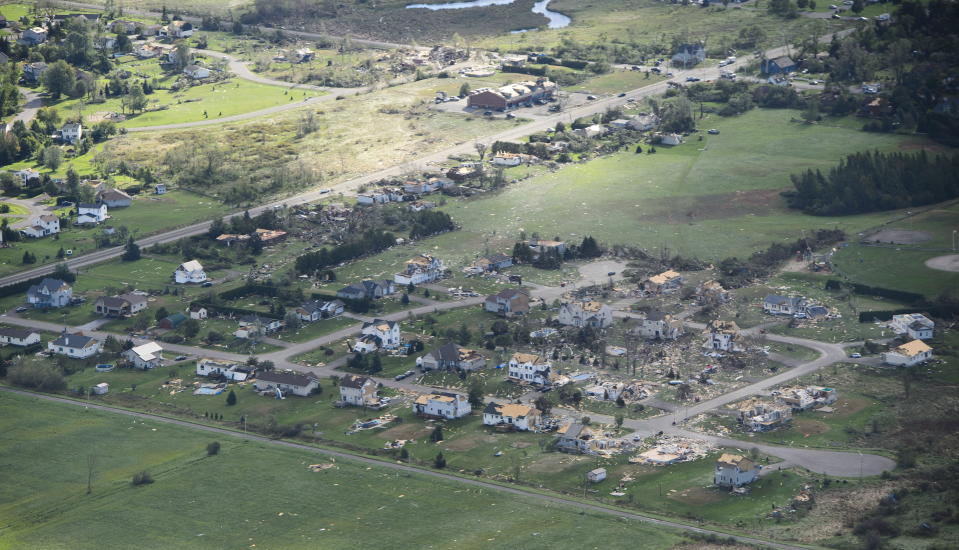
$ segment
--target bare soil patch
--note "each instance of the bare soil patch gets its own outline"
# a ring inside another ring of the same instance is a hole
[[[869,403],[866,399],[855,397],[850,398],[840,398],[834,406],[836,412],[831,414],[835,416],[848,416],[860,411],[869,405]]]
[[[932,239],[932,235],[925,231],[887,228],[869,236],[867,240],[873,242],[900,244],[917,244],[928,241]]]
[[[947,255],[939,256],[926,260],[925,265],[930,268],[942,271],[953,272],[959,272],[959,254]]]
[[[822,422],[817,420],[803,419],[795,421],[794,425],[795,429],[806,437],[819,434],[824,433],[830,430],[829,426]]]
[[[405,439],[417,439],[418,436],[424,436],[431,432],[431,428],[420,425],[405,423],[382,431],[381,435],[388,440]]]
[[[722,497],[717,490],[707,489],[700,487],[694,487],[670,494],[668,498],[694,505],[703,505],[708,504],[722,500]]]

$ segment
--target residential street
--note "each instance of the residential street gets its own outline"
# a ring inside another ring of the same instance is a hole
[[[475,154],[474,142],[514,141],[553,126],[559,121],[568,122],[580,117],[592,115],[610,108],[624,105],[629,98],[640,99],[665,93],[668,81],[661,82],[632,91],[624,97],[601,98],[578,107],[530,122],[482,139],[463,142],[453,147],[417,158],[408,162],[330,186],[333,192],[348,193],[363,185],[391,177],[400,176],[419,165],[446,161],[450,156]],[[206,221],[140,239],[136,242],[143,250],[154,244],[170,242],[206,232],[212,222]],[[319,188],[275,201],[249,209],[250,214],[254,216],[266,210],[276,207],[315,202],[330,193],[326,188]],[[100,250],[70,259],[67,264],[72,270],[116,258],[122,254],[123,246]],[[0,278],[0,286],[7,286],[27,279],[52,273],[55,264],[49,264]],[[170,128],[202,126],[208,123],[228,123],[233,117],[226,118],[192,123],[182,123],[190,126],[169,125]],[[713,79],[718,78],[720,69],[715,67],[694,71]],[[764,54],[770,58],[785,55],[786,49],[781,47],[768,50]],[[752,60],[747,55],[728,67],[733,70]],[[672,80],[682,82],[691,71],[679,71]],[[289,105],[271,108],[278,112],[291,109]],[[853,31],[849,29],[835,34],[842,36]],[[820,38],[824,41],[831,40],[832,33]],[[327,96],[321,96],[312,100],[323,101]],[[239,211],[226,218],[243,214]],[[82,8],[83,4],[69,3]],[[265,110],[256,115],[269,114]],[[296,105],[309,104],[307,100]],[[249,113],[235,116],[245,117]],[[147,131],[142,127],[137,131]],[[163,130],[169,126],[158,127]]]
[[[626,419],[623,425],[644,437],[661,432],[707,440],[710,444],[744,448],[758,447],[764,453],[780,457],[787,463],[805,468],[815,472],[844,477],[872,476],[894,468],[895,462],[883,456],[779,446],[707,435],[689,430],[682,426],[686,420],[695,416],[756,394],[765,394],[771,388],[841,361],[849,361],[844,348],[858,343],[833,344],[789,336],[766,334],[768,340],[812,348],[820,353],[819,357],[808,362],[793,361],[796,366],[772,376],[707,401],[689,406],[674,406],[672,412],[647,420]],[[257,356],[262,360],[272,361],[276,368],[312,373],[319,377],[338,376],[344,373],[335,369],[345,362],[342,358],[324,366],[308,367],[293,362],[293,357],[357,334],[362,326],[358,320],[357,324],[306,342],[298,343],[283,343],[283,349]],[[435,302],[412,309],[381,316],[385,320],[402,321],[411,313],[418,315],[464,307],[475,307],[483,304],[483,296],[454,301]],[[223,351],[173,344],[163,343],[163,347],[170,351],[194,357],[208,357],[245,363],[247,356]],[[5,323],[41,330],[58,332],[66,328],[56,323],[24,319],[11,311],[2,316]],[[391,378],[373,378],[385,386],[413,392],[429,392],[437,389],[408,381],[396,381]],[[533,290],[534,297],[554,297],[562,294],[560,287],[539,287]],[[584,274],[596,273],[596,269],[612,269],[613,263],[596,261],[594,266],[581,269]],[[591,418],[603,423],[612,423],[614,418],[590,413]],[[101,340],[111,334],[103,331],[84,332]],[[686,321],[687,328],[703,330],[705,325]],[[538,396],[538,392],[528,392],[523,399],[529,403]],[[365,316],[346,315],[351,318],[365,320]],[[618,316],[633,316],[624,312],[617,312]],[[80,327],[67,327],[67,331],[76,331]],[[755,331],[766,325],[761,325],[750,330]],[[122,339],[128,336],[113,334]]]

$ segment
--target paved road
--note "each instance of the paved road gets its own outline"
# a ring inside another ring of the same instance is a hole
[[[403,472],[513,495],[535,499],[545,503],[560,505],[580,510],[609,515],[678,530],[708,535],[712,533],[725,539],[731,536],[725,533],[651,517],[640,514],[567,499],[560,496],[530,492],[517,488],[491,483],[480,479],[460,477],[433,470],[418,468],[395,462],[388,462],[327,449],[320,449],[308,445],[210,426],[95,404],[18,390],[0,386],[0,391],[33,397],[37,399],[122,415],[216,434],[220,436],[243,439],[269,445],[294,449],[320,455]],[[743,543],[786,550],[805,550],[809,546],[800,546],[743,536],[732,536]]]
[[[317,189],[285,198],[250,209],[251,215],[256,215],[266,210],[281,206],[315,202],[331,191],[347,192],[378,180],[402,175],[420,165],[446,161],[451,155],[474,154],[475,140],[459,144],[450,148],[425,155],[410,162],[398,165],[339,183],[325,190]],[[668,81],[662,81],[628,93],[625,97],[612,97],[596,100],[560,113],[509,129],[481,140],[487,143],[498,141],[514,141],[553,126],[560,121],[570,121],[604,111],[608,108],[622,106],[629,98],[640,99],[665,93]],[[211,226],[209,221],[173,230],[138,240],[137,244],[144,249],[154,244],[170,242],[183,238],[204,233]],[[116,258],[123,254],[123,246],[97,251],[73,258],[67,262],[69,268],[74,269]],[[52,273],[55,264],[49,264],[0,278],[0,287],[10,285],[27,279]],[[702,70],[697,70],[696,75],[701,73],[707,78],[718,78],[720,69],[716,66]],[[769,49],[765,54],[770,58],[785,55],[785,47]],[[746,56],[727,68],[732,70],[746,63],[751,57]],[[693,71],[683,72],[679,71],[672,80],[679,82]],[[91,7],[89,4],[63,3],[80,7]],[[821,38],[827,41],[832,38],[830,33]],[[846,30],[835,34],[844,35],[853,30]],[[237,212],[228,217],[241,214]],[[321,96],[318,100],[330,96]]]
[[[18,120],[22,121],[28,125],[35,117],[39,109],[42,108],[42,99],[41,94],[29,88],[21,87],[17,89],[22,93],[25,98],[24,106],[22,111],[14,117],[10,124]]]
[[[893,460],[879,456],[778,446],[719,437],[689,431],[680,426],[686,419],[758,393],[764,393],[770,388],[837,362],[847,360],[843,347],[856,343],[838,345],[786,336],[767,334],[767,339],[811,348],[820,352],[820,356],[814,360],[705,402],[688,407],[677,406],[672,414],[645,420],[626,419],[623,425],[644,437],[661,432],[703,439],[715,445],[738,447],[757,447],[764,452],[815,472],[844,477],[871,476],[895,468]],[[293,362],[293,357],[357,334],[362,324],[357,324],[304,343],[289,344],[282,350],[260,355],[259,359],[272,361],[277,368],[313,373],[321,377],[343,374],[335,370],[342,364],[343,360],[321,366],[309,367]],[[465,307],[476,307],[484,301],[482,296],[457,301],[439,302],[382,316],[383,319],[399,321],[406,318],[410,312],[417,315]],[[173,344],[163,344],[166,349],[181,354],[243,362],[247,357],[240,354]],[[65,328],[72,331],[78,328],[49,322],[25,319],[9,312],[2,317],[4,322],[33,329],[57,332]],[[434,389],[413,382],[376,378],[382,384],[407,391],[426,392]],[[613,423],[613,417],[590,414],[600,422]],[[101,340],[110,334],[101,331],[91,332],[87,333]],[[703,325],[688,322],[689,327],[703,329]],[[535,399],[536,394],[527,394],[529,400]]]

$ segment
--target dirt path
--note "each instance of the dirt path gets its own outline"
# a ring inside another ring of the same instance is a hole
[[[925,265],[932,269],[950,272],[959,272],[959,254],[947,255],[939,256],[926,260]]]

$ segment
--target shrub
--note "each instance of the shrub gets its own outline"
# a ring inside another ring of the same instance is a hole
[[[131,481],[132,485],[137,486],[149,484],[153,483],[154,481],[150,473],[144,470],[139,472],[135,473]]]
[[[214,456],[218,454],[220,450],[221,446],[219,442],[214,441],[208,444],[206,448],[208,456]]]

